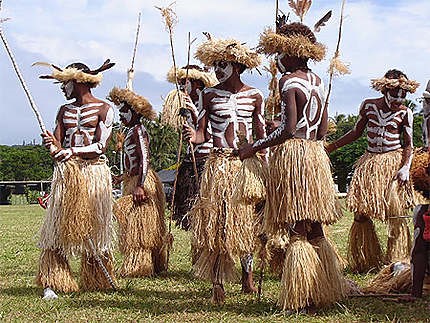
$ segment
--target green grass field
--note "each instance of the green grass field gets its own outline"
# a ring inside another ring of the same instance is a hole
[[[276,308],[279,281],[275,276],[265,275],[263,297],[260,303],[255,296],[241,295],[239,283],[226,285],[227,299],[225,306],[217,307],[210,304],[211,284],[195,279],[191,273],[189,254],[189,233],[174,228],[174,249],[171,255],[169,272],[161,277],[145,279],[127,279],[119,280],[119,290],[111,293],[77,293],[69,295],[61,295],[56,301],[45,301],[41,299],[42,290],[35,285],[34,280],[38,261],[39,251],[36,247],[38,232],[43,220],[44,211],[38,205],[15,205],[11,206],[0,206],[0,321],[31,321],[35,322],[56,321],[68,322],[123,321],[203,322],[207,321],[228,322],[273,322],[277,321],[310,322],[421,322],[430,320],[428,298],[413,304],[402,304],[371,298],[350,298],[330,308],[320,310],[316,315],[286,315]],[[342,221],[331,228],[331,237],[344,257],[348,232],[352,219],[351,214],[346,214]],[[364,285],[372,276],[354,276],[346,273],[348,277]],[[378,226],[382,242],[386,245],[385,227]],[[74,260],[72,264],[74,271],[78,271],[78,261]],[[121,255],[116,255],[117,267],[121,260]]]

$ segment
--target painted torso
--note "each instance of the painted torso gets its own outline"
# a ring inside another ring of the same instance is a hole
[[[282,93],[286,92],[291,89],[298,89],[305,97],[305,103],[302,110],[299,108],[297,112],[298,122],[297,120],[295,137],[305,139],[314,139],[320,125],[323,113],[323,106],[325,99],[324,83],[312,72],[308,72],[305,79],[298,77],[294,77],[287,79],[282,88]],[[285,102],[282,100],[282,109],[284,109]],[[281,114],[285,119],[285,113]]]
[[[208,120],[212,132],[213,144],[214,147],[233,148],[238,148],[239,144],[239,134],[244,135],[249,142],[252,143],[253,129],[253,116],[256,106],[256,102],[259,98],[262,101],[263,94],[257,89],[252,88],[238,93],[232,93],[228,91],[214,88],[206,88],[203,93],[209,97],[208,106],[202,113],[208,113]],[[260,123],[264,124],[263,112],[257,116]]]
[[[62,107],[60,111],[60,115],[57,121],[61,123],[63,138],[61,138],[63,148],[74,148],[87,147],[80,149],[84,152],[93,152],[101,155],[103,149],[105,149],[108,140],[111,134],[113,119],[113,109],[104,103],[100,102],[96,102],[94,103],[90,103],[80,106],[76,106],[72,104],[68,104]]]
[[[369,152],[382,153],[393,151],[402,147],[400,138],[403,127],[405,128],[406,134],[412,137],[412,128],[408,125],[412,125],[413,119],[411,110],[403,106],[396,111],[383,111],[378,105],[378,100],[366,100],[362,105],[360,117],[364,113],[368,120],[367,127],[367,137],[368,145],[367,149]]]
[[[139,124],[132,127],[128,130],[124,142],[124,168],[126,173],[131,176],[139,175],[143,174],[146,175],[148,160],[149,162],[149,152],[145,140],[148,136],[147,132],[144,126]]]

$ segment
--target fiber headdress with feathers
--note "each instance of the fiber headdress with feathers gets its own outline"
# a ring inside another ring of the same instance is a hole
[[[37,62],[31,65],[46,66],[52,68],[52,73],[49,75],[43,75],[39,77],[42,79],[54,79],[60,82],[65,82],[73,80],[79,83],[87,83],[93,88],[100,84],[102,77],[102,72],[113,67],[116,63],[111,63],[109,59],[108,59],[98,68],[94,70],[90,70],[88,66],[82,63],[73,63],[69,65],[63,69],[55,65],[49,63],[41,62]]]
[[[177,68],[176,71],[176,76],[178,80],[189,78],[188,79],[198,80],[202,81],[205,87],[211,87],[219,83],[214,74],[210,72],[204,70],[197,66],[189,66],[187,72],[187,67]],[[171,83],[176,83],[174,67],[172,67],[169,71],[167,75],[167,80]]]
[[[325,57],[326,51],[326,47],[322,44],[317,42],[315,35],[310,28],[302,23],[304,18],[310,7],[312,2],[311,0],[296,0],[298,1],[289,0],[289,5],[295,14],[299,17],[301,22],[296,22],[288,24],[285,15],[277,17],[276,26],[276,33],[271,28],[267,28],[260,36],[258,51],[267,55],[271,55],[279,53],[284,53],[290,56],[320,61]],[[319,31],[322,26],[324,26],[331,16],[331,11],[321,18],[314,27],[314,31]]]
[[[122,103],[126,103],[136,112],[140,114],[145,118],[150,120],[154,120],[157,116],[157,115],[151,104],[149,102],[145,97],[139,95],[128,89],[122,89],[115,86],[110,92],[107,98],[117,106]]]
[[[208,40],[199,45],[194,56],[195,58],[200,60],[205,66],[214,66],[214,63],[218,61],[223,61],[240,63],[250,69],[258,67],[261,63],[261,59],[257,52],[250,50],[247,46],[234,39],[216,39],[208,36]]]

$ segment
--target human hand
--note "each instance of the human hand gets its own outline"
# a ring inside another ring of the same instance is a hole
[[[139,186],[136,186],[133,192],[133,202],[138,205],[142,204],[148,197],[147,196],[143,187]]]
[[[123,175],[116,175],[112,174],[111,177],[112,175],[112,184],[115,185],[116,185],[120,184],[123,180]]]
[[[239,148],[238,153],[241,160],[243,160],[252,157],[256,152],[255,148],[250,144],[246,143]]]
[[[191,143],[195,143],[196,137],[196,131],[190,126],[188,124],[184,123],[182,133],[185,139],[191,142]]]
[[[409,180],[409,169],[405,166],[403,166],[398,172],[395,177],[398,182],[400,186],[405,185]]]
[[[54,158],[59,162],[64,162],[71,158],[74,154],[72,148],[68,148],[66,149],[60,149],[59,151],[55,152]]]

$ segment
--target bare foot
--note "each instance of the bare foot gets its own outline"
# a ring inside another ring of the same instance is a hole
[[[212,294],[212,298],[211,300],[212,304],[217,305],[223,305],[225,301],[225,292],[222,284],[214,284],[213,287]]]

